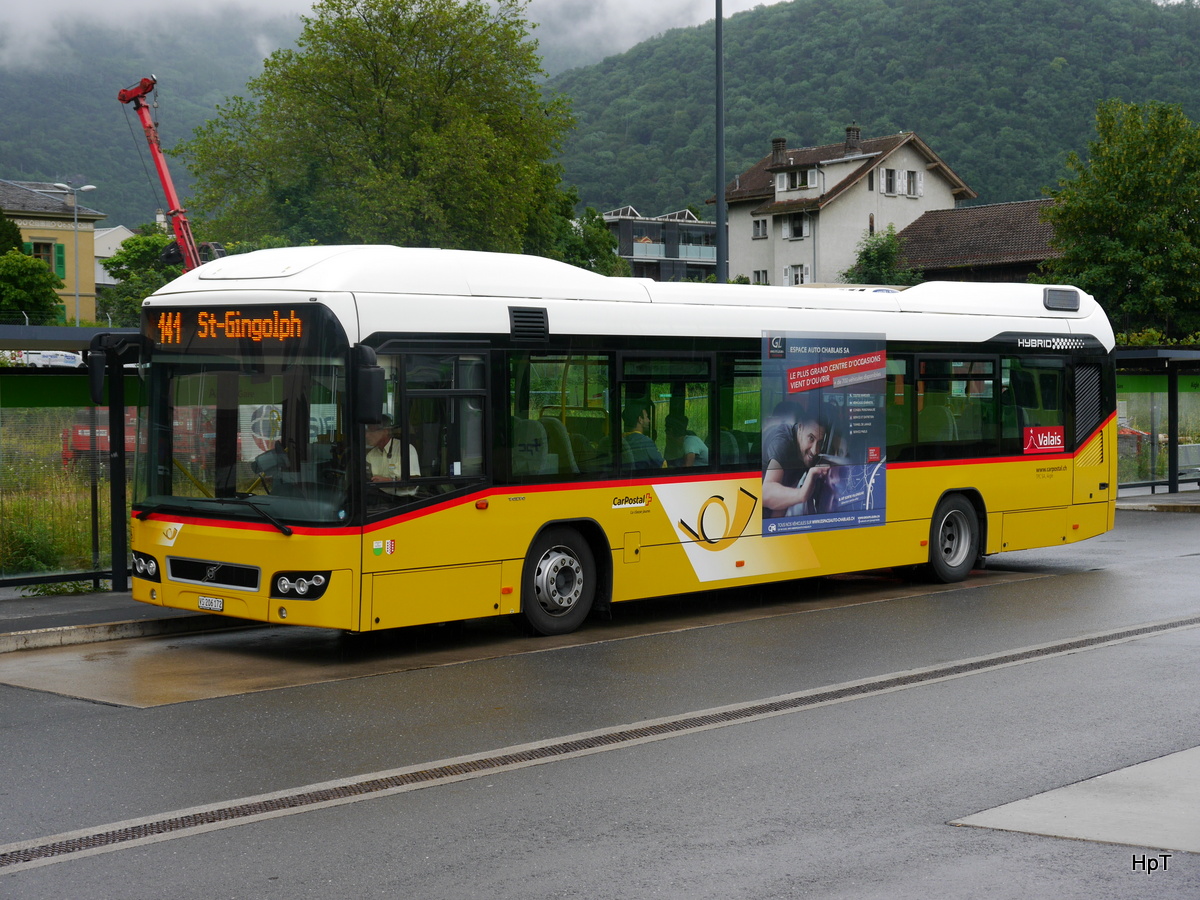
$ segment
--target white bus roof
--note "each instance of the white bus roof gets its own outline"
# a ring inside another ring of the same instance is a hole
[[[1111,327],[1095,299],[1071,286],[953,282],[929,282],[900,291],[854,285],[808,288],[656,282],[644,279],[609,278],[556,261],[532,256],[440,249],[364,245],[300,247],[265,250],[213,260],[166,285],[145,301],[147,305],[197,303],[232,302],[277,302],[301,293],[307,298],[354,296],[363,336],[380,331],[471,333],[508,333],[510,305],[546,305],[552,333],[625,333],[709,336],[759,336],[764,331],[884,332],[893,340],[984,340],[1003,331],[1092,335],[1110,350],[1114,343]],[[426,301],[431,294],[460,300],[454,309]],[[407,296],[417,301],[403,305],[403,319],[397,319],[398,301]],[[1052,293],[1058,305],[1078,308],[1047,308]]]

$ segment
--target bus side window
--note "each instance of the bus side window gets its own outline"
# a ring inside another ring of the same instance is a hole
[[[1061,359],[1050,357],[1012,357],[1002,359],[1001,392],[1002,452],[1009,454],[1023,454],[1025,428],[1065,426],[1065,362]]]
[[[608,404],[611,358],[604,354],[590,354],[513,352],[508,355],[508,416],[501,451],[508,461],[508,472],[516,480],[535,480],[548,477],[570,477],[611,471],[612,459]]]
[[[913,456],[913,419],[915,407],[914,399],[915,391],[910,375],[910,361],[903,357],[888,357],[887,364],[885,407],[887,440],[887,458],[892,461],[912,460]]]
[[[709,442],[710,462],[714,462],[725,468],[748,466],[755,469],[759,468],[763,432],[761,356],[747,357],[721,356],[718,365],[718,413],[719,431],[715,439]]]

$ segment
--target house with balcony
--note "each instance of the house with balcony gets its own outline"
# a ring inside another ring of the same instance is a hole
[[[105,213],[82,206],[75,208],[75,194],[61,189],[51,182],[17,182],[0,179],[0,214],[16,222],[23,238],[25,252],[41,259],[64,281],[64,287],[57,291],[64,307],[64,321],[94,321],[96,296],[94,234],[96,222],[106,217]]]
[[[683,210],[656,217],[644,217],[631,205],[602,214],[603,218],[618,240],[618,254],[629,261],[633,276],[662,281],[703,280],[716,273],[716,223],[702,221],[690,210]]]
[[[880,138],[862,139],[860,127],[847,127],[844,143],[791,149],[784,138],[775,138],[768,154],[726,186],[730,278],[745,274],[752,283],[786,285],[836,282],[855,261],[860,240],[893,224],[898,232],[930,210],[953,209],[960,202],[978,196],[919,136],[910,131]]]

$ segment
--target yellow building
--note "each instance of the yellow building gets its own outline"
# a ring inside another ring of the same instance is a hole
[[[0,179],[0,212],[19,226],[26,252],[44,260],[65,283],[59,291],[66,323],[90,322],[96,319],[96,298],[94,233],[95,223],[107,215],[99,211],[75,204],[78,192],[66,191],[52,182],[15,182]]]

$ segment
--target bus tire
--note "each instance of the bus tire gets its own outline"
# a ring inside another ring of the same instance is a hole
[[[965,579],[972,569],[979,554],[979,521],[974,506],[960,494],[949,494],[938,503],[931,523],[928,571],[933,580],[942,583],[960,582]]]
[[[533,543],[526,557],[522,577],[521,609],[524,620],[535,633],[543,635],[558,635],[570,633],[581,625],[591,610],[596,592],[598,575],[592,551],[587,541],[574,528],[556,527],[544,530]]]

